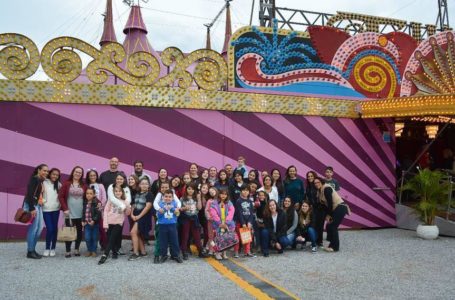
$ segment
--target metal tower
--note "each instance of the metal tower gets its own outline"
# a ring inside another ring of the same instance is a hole
[[[438,31],[445,31],[450,29],[449,22],[448,9],[447,0],[438,0],[438,14],[436,22],[436,26],[438,27]]]

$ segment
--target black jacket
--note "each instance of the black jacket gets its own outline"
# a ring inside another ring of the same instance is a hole
[[[35,210],[35,206],[38,204],[38,200],[43,188],[42,184],[43,180],[42,180],[37,176],[32,176],[29,181],[27,188],[27,192],[25,196],[24,202],[26,202],[27,203],[29,207],[29,211],[33,211]]]
[[[91,215],[92,219],[96,225],[98,223],[101,217],[101,212],[98,208],[98,204],[102,203],[97,199],[94,199],[91,204]],[[88,203],[88,202],[84,200],[83,206],[82,217],[82,222],[86,222],[86,214],[85,214]]]
[[[274,226],[272,217],[265,217],[264,220],[265,228],[269,231],[270,239],[273,242],[277,242],[279,238],[286,235],[287,227],[287,222],[286,213],[281,210],[278,210],[278,214],[276,224],[276,232],[274,232]]]
[[[319,205],[319,202],[317,196],[317,190],[313,183],[311,183],[306,187],[304,199],[308,201],[313,207]]]

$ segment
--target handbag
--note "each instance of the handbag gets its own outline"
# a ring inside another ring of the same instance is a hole
[[[17,209],[17,210],[14,217],[15,222],[19,222],[21,223],[28,224],[30,223],[32,219],[32,215],[30,211],[24,209],[25,197],[21,207]],[[33,195],[37,193],[36,192],[38,188],[39,185],[37,185],[35,191]],[[38,201],[42,199],[42,193],[41,193]]]
[[[222,233],[219,229],[219,232],[218,230],[214,239],[214,251],[219,252],[223,251],[232,247],[236,245],[239,241],[237,236],[235,232],[234,231],[230,231],[228,230]]]
[[[58,229],[57,238],[58,241],[63,242],[75,241],[77,238],[77,229],[76,227],[72,225],[72,222],[69,218],[70,226],[68,226],[64,225],[63,227]]]
[[[252,239],[251,230],[247,228],[243,228],[243,227],[239,229],[240,234],[240,238],[243,245],[247,244],[252,242]]]
[[[22,223],[27,224],[31,221],[32,217],[32,214],[28,211],[24,210],[21,206],[21,208],[18,208],[15,214],[14,218],[15,222],[19,222]]]

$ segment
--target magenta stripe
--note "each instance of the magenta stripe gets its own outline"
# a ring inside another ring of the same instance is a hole
[[[251,134],[251,132],[234,122],[232,124],[227,122],[223,124],[213,124],[212,128],[218,131],[224,129],[227,135],[231,135],[232,131],[236,133],[235,137],[237,142],[241,143],[250,148],[257,149],[267,149],[269,155],[275,159],[275,163],[279,164],[283,167],[293,164],[297,166],[300,170],[311,169],[322,169],[325,167],[316,160],[312,161],[308,161],[311,165],[307,166],[298,160],[297,155],[289,156],[291,149],[288,147],[286,148],[287,152],[280,149],[259,137],[259,134],[263,135],[268,141],[273,140],[280,145],[288,145],[289,141],[279,133],[275,132],[269,136],[270,127],[264,128],[261,120],[255,121],[253,123],[255,128],[260,127],[256,132],[258,135]],[[373,221],[377,224],[386,223],[388,227],[395,219],[394,213],[391,212],[379,205],[379,210],[388,215],[389,216],[385,216],[386,220],[384,220],[369,212],[372,206],[368,205],[368,208],[361,208],[365,205],[363,201],[357,200],[359,198],[351,192],[347,192],[351,203],[356,206],[356,213],[363,216],[368,219]],[[196,112],[188,111],[184,113],[190,117],[203,124],[208,125],[206,120],[197,119]],[[236,116],[238,115],[248,117],[250,121],[255,116],[235,113]],[[234,114],[226,112],[226,115],[229,117]],[[361,198],[363,199],[370,198],[364,196]]]
[[[165,161],[173,158],[178,166],[179,170],[187,169],[190,162],[195,162],[200,165],[206,167],[210,163],[219,166],[224,164],[227,158],[209,149],[201,146],[189,140],[182,141],[179,136],[161,128],[130,115],[114,107],[108,106],[102,106],[102,110],[96,106],[84,105],[69,105],[43,104],[33,104],[33,105],[58,114],[62,116],[103,131],[120,136],[138,146],[142,145],[151,151],[154,149],[156,154],[160,153],[161,158],[154,157],[156,161]],[[79,112],[75,119],[74,110]],[[153,139],[153,137],[159,137],[159,142]],[[101,115],[108,116],[107,118],[100,117]],[[131,146],[127,151],[132,151]],[[141,158],[146,156],[135,156]]]
[[[340,126],[331,126],[333,119],[315,117],[310,120],[303,118],[291,118],[291,116],[286,116],[286,118],[303,132],[309,134],[317,130],[321,133],[318,137],[317,144],[329,153],[347,168],[351,169],[357,174],[362,174],[365,182],[372,186],[386,186],[392,183],[389,178],[387,181],[383,173],[391,173],[387,168],[381,169],[377,166],[375,161],[371,160],[364,150],[366,148],[372,149],[368,143],[362,144],[362,148],[354,139],[351,132],[344,131]],[[293,122],[293,120],[303,121],[304,122]],[[352,120],[347,120],[347,122],[352,124]]]
[[[354,174],[342,164],[340,162],[341,158],[337,156],[333,156],[325,151],[325,150],[321,145],[321,137],[328,132],[324,131],[314,134],[314,130],[307,128],[307,134],[301,131],[294,125],[282,116],[280,118],[270,117],[271,116],[266,114],[257,115],[255,116],[278,132],[286,132],[295,139],[301,141],[300,145],[293,144],[307,153],[318,153],[316,160],[332,166],[337,170],[339,178],[351,178],[349,184],[365,193],[369,198],[374,199],[375,202],[383,204],[383,201],[377,201],[378,196],[374,191],[359,178],[363,174]],[[390,212],[394,211],[394,206],[387,209]],[[313,132],[311,139],[308,132]],[[345,181],[342,182],[342,186],[345,186]],[[316,117],[311,120],[315,121]]]
[[[365,156],[369,157],[374,163],[382,172],[377,171],[380,176],[385,176],[390,185],[395,185],[394,177],[395,179],[394,169],[390,167],[389,159],[383,156],[384,154],[378,150],[379,145],[375,140],[372,144],[368,139],[369,132],[364,132],[359,128],[358,123],[361,121],[359,120],[338,119],[328,124],[333,128],[335,128],[344,132],[351,133],[347,137],[349,140],[349,144],[353,145],[357,145],[358,151],[363,152]],[[385,143],[383,140],[377,142]]]
[[[113,134],[91,127],[60,116],[56,114],[25,103],[3,103],[0,112],[0,126],[8,129],[22,132],[22,133],[65,146],[71,149],[77,149],[87,153],[83,155],[93,154],[100,157],[96,160],[93,159],[88,161],[86,167],[95,167],[99,170],[105,170],[108,166],[108,160],[113,156],[119,157],[120,161],[131,164],[135,159],[142,159],[149,174],[153,175],[157,172],[151,172],[150,169],[157,170],[163,166],[164,160],[175,169],[168,170],[171,174],[188,168],[189,161],[179,159],[163,153],[148,148],[140,144],[134,143],[117,136],[115,132],[118,126],[112,128]],[[79,110],[66,107],[68,113],[75,115],[82,114]],[[126,165],[121,168],[129,174],[133,171],[131,165]],[[65,132],[70,134],[64,134],[55,128],[64,128]],[[75,163],[78,159],[70,160],[67,163]],[[97,110],[99,115],[103,115],[101,110]],[[60,104],[55,106],[65,107],[65,105]],[[116,145],[115,149],[112,145]]]
[[[395,156],[394,152],[392,152],[391,148],[383,143],[383,137],[378,132],[370,130],[370,128],[374,128],[375,124],[374,120],[370,119],[362,119],[362,122],[359,122],[359,129],[364,132],[369,132],[372,134],[367,137],[368,141],[372,144],[376,143],[378,146],[377,151],[383,154],[379,155],[386,159],[386,165],[393,169],[395,168],[396,163]]]
[[[255,125],[251,129],[257,133],[261,132],[266,139],[271,140],[276,139],[275,141],[279,147],[290,154],[297,160],[304,156],[307,162],[308,161],[315,170],[324,170],[325,166],[323,163],[310,152],[302,148],[292,140],[291,140],[286,136],[282,136],[280,132],[289,132],[281,130],[279,131],[275,128],[264,122],[254,115],[245,119],[242,115],[232,114],[232,119],[240,124],[247,124],[253,120]],[[382,206],[385,202],[379,203],[377,202],[364,191],[351,183],[347,178],[339,177],[344,180],[343,185],[345,190],[347,190],[363,199],[365,204],[371,208],[367,211],[375,212],[373,214],[379,218],[386,218],[391,221],[395,219],[395,214],[388,208]],[[372,207],[369,203],[364,200],[369,199],[377,203],[378,207]],[[333,165],[334,161],[331,159],[324,162]]]
[[[15,163],[15,162],[32,167],[39,165],[41,163],[45,163],[52,167],[57,167],[64,173],[69,174],[75,165],[81,165],[84,169],[93,168],[100,170],[105,170],[108,165],[109,160],[105,158],[97,156],[70,148],[52,143],[45,140],[39,139],[1,128],[0,129],[0,138],[13,141],[21,146],[19,153],[17,147],[4,148],[0,155],[0,159]],[[132,173],[132,167],[121,163],[118,169],[126,171],[127,174]],[[148,171],[150,173],[156,177],[156,173]]]

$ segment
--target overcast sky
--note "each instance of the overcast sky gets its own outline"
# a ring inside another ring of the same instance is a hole
[[[77,37],[92,44],[97,46],[102,33],[103,19],[101,15],[105,11],[106,0],[32,0],[22,1],[0,0],[0,33],[9,32],[21,33],[31,38],[41,49],[46,42],[55,37],[66,35]],[[209,23],[215,16],[224,4],[224,0],[150,0],[146,3],[141,1],[143,17],[149,32],[148,36],[152,47],[157,50],[162,50],[169,46],[175,46],[187,52],[204,47],[205,43],[205,30],[204,23]],[[331,13],[342,11],[353,12],[394,18],[431,24],[435,23],[437,15],[437,0],[321,0],[317,1],[295,0],[276,0],[276,6]],[[231,4],[231,13],[233,25],[233,31],[238,28],[249,24],[252,0],[234,0]],[[129,7],[120,0],[113,0],[114,22],[118,41],[123,42],[124,35],[122,31],[129,15]],[[212,47],[219,51],[222,46],[224,35],[225,18],[224,13],[212,30]],[[454,12],[450,17],[450,23],[454,28],[455,22],[455,0],[448,0],[449,11]],[[260,0],[256,0],[256,6],[253,16],[253,25],[259,25],[257,8]]]

